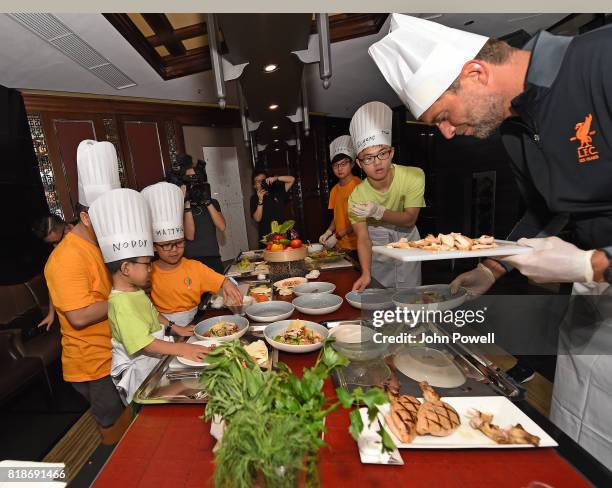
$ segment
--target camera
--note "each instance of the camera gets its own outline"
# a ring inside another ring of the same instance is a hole
[[[202,160],[198,160],[194,168],[191,156],[184,154],[177,155],[176,163],[171,168],[166,178],[167,182],[180,186],[185,185],[187,190],[186,195],[192,206],[203,206],[206,202],[211,200],[211,190],[210,185],[207,181],[206,162]],[[187,170],[193,167],[196,174],[190,175],[186,174]]]

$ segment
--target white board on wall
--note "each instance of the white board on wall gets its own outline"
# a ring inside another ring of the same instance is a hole
[[[202,147],[203,155],[206,165],[207,174],[213,198],[218,200],[226,222],[226,230],[222,233],[217,231],[221,257],[223,261],[235,258],[240,251],[248,250],[248,242],[244,212],[243,195],[241,186],[237,153],[235,147]]]

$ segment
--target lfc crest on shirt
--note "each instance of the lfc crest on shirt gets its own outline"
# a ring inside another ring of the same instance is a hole
[[[570,141],[579,141],[580,144],[577,149],[577,155],[579,163],[587,163],[587,162],[599,159],[598,151],[592,143],[592,136],[596,134],[597,132],[591,129],[593,120],[593,115],[590,113],[586,115],[585,120],[576,124],[574,129],[576,134],[570,138]]]

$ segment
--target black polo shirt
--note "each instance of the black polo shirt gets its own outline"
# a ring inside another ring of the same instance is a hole
[[[512,160],[512,168],[528,210],[510,234],[509,239],[553,235],[569,224],[575,244],[584,249],[612,248],[612,25],[575,37],[555,36],[544,31],[531,40],[525,48],[532,51],[524,92],[511,102],[518,116],[504,122],[500,129],[504,144]]]

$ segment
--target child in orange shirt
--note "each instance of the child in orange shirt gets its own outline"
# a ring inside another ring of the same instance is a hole
[[[350,135],[346,135],[335,138],[330,145],[330,157],[333,171],[339,182],[331,189],[328,208],[333,210],[333,218],[326,232],[319,237],[319,242],[329,248],[337,247],[343,250],[355,252],[357,241],[348,217],[348,199],[354,188],[361,183],[361,179],[351,173],[355,163],[355,152]]]
[[[187,326],[194,318],[203,293],[210,292],[216,293],[221,290],[226,301],[230,298],[236,303],[242,303],[242,295],[234,283],[200,262],[183,257],[185,245],[183,221],[183,194],[177,186],[164,182],[145,188],[142,192],[149,205],[152,220],[154,249],[160,258],[153,263],[151,278],[151,298],[156,308],[171,322],[181,326]]]

